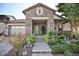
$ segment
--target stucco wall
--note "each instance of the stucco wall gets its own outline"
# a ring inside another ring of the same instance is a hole
[[[78,25],[77,32],[78,34],[79,32],[79,27]]]
[[[70,23],[68,22],[64,24],[63,25],[63,31],[70,31],[71,30],[70,27]]]
[[[5,23],[1,22],[0,23],[0,33],[5,32],[6,27]]]

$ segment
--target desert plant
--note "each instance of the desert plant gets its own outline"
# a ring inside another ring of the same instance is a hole
[[[23,45],[24,41],[23,40],[15,39],[12,41],[12,44],[16,52],[16,55],[19,55],[19,52]]]

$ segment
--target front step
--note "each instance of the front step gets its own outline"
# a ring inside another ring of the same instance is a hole
[[[52,50],[32,50],[32,56],[52,56],[51,51]]]
[[[44,37],[40,35],[35,37],[37,38],[36,41],[37,42],[43,42],[43,38],[41,37]]]
[[[37,51],[39,52],[32,52],[32,56],[52,56],[51,52],[47,51],[41,51],[43,52]]]
[[[51,50],[48,45],[49,44],[46,44],[43,40],[43,36],[35,36],[37,37],[36,42],[34,45],[33,49],[32,50],[32,56],[52,56]]]
[[[36,42],[33,48],[32,52],[32,56],[52,56],[51,51],[51,50],[47,44],[43,42]]]

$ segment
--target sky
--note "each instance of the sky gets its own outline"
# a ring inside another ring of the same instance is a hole
[[[46,3],[40,2],[34,2],[36,3],[29,1],[31,2],[21,3],[0,3],[0,15],[4,15],[2,14],[7,15],[11,15],[15,17],[17,19],[25,19],[25,16],[22,12],[23,10],[32,6],[38,3],[42,3],[56,10],[56,4],[59,4],[57,3],[51,3],[53,4],[49,3],[45,2]]]
[[[38,3],[41,3],[46,5],[52,8],[53,9],[57,10],[56,5],[59,3],[61,3],[61,1],[64,3],[68,3],[69,2],[70,4],[71,0],[66,1],[68,0],[61,0],[62,1],[59,0],[0,0],[0,14],[8,15],[12,15],[13,16],[17,19],[25,19],[25,16],[22,12],[23,10]],[[74,0],[75,2],[74,3],[78,1],[76,1]],[[73,0],[72,0],[72,1],[73,1]]]

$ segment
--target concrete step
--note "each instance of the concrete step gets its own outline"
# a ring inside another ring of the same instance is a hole
[[[51,50],[48,45],[49,44],[46,44],[43,40],[43,36],[36,36],[37,38],[36,43],[35,43],[33,48],[32,51],[32,56],[52,56]]]
[[[52,56],[52,54],[48,52],[40,52],[42,53],[39,52],[37,53],[32,53],[32,56]]]
[[[35,37],[37,38],[36,42],[43,42],[43,36],[40,35]]]
[[[32,56],[52,56],[51,50],[47,44],[43,42],[36,42],[34,45],[32,52]]]
[[[52,50],[36,50],[34,51],[33,49],[32,54],[32,56],[52,56],[51,51]]]

